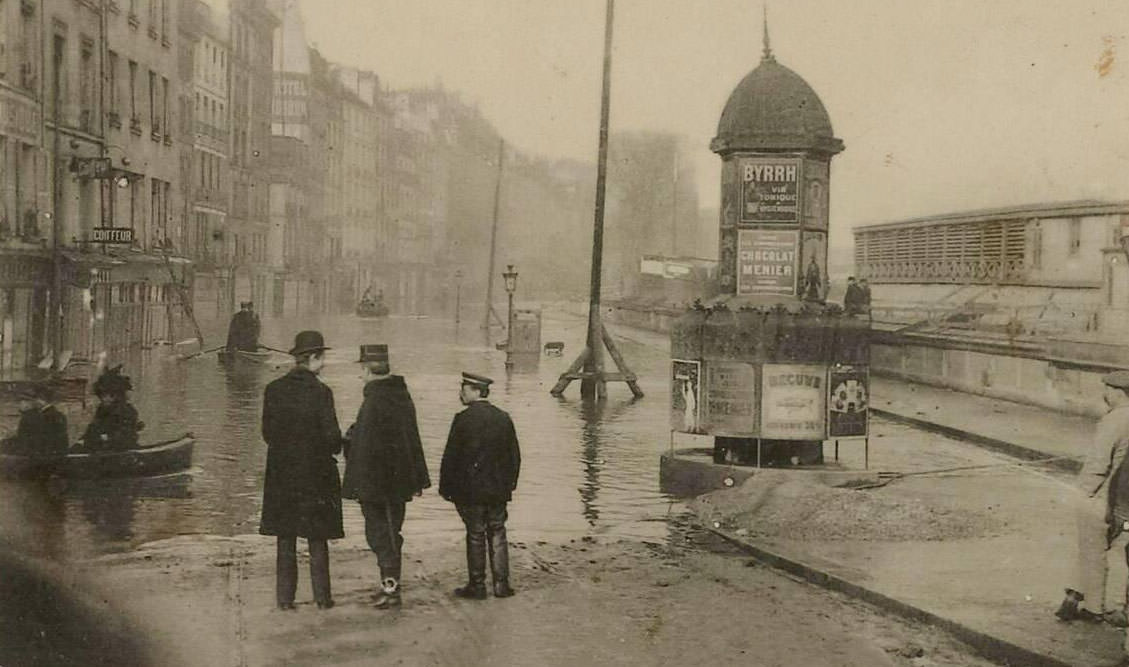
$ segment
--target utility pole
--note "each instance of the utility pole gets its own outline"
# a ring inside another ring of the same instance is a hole
[[[635,375],[631,372],[602,323],[600,313],[603,238],[610,104],[611,55],[613,30],[614,0],[607,0],[603,68],[601,115],[600,119],[598,161],[590,287],[590,300],[586,346],[580,355],[559,379],[551,391],[553,396],[560,396],[573,380],[581,379],[581,396],[585,399],[602,399],[606,397],[606,381],[611,380],[625,381],[636,398],[641,398],[643,393],[637,384]],[[604,372],[602,353],[605,346],[621,372],[613,375]]]
[[[493,307],[492,294],[493,296],[496,242],[500,203],[500,194],[502,182],[505,144],[504,139],[500,139],[497,163],[497,174],[494,193],[493,208],[493,216],[488,267],[488,279],[485,300],[485,307],[484,318],[482,327],[485,332],[488,343],[492,317],[501,325],[501,319]]]

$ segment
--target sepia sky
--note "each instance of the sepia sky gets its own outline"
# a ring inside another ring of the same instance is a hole
[[[909,216],[1012,204],[1090,198],[1129,198],[1129,3],[1122,0],[991,0],[789,0],[768,5],[772,47],[779,62],[803,76],[819,94],[846,149],[832,164],[832,245],[849,245],[848,227]],[[509,141],[527,152],[595,161],[605,1],[601,0],[301,0],[308,38],[331,60],[376,70],[391,87],[442,83],[478,105]],[[744,0],[617,0],[612,100],[612,129],[656,129],[683,133],[693,145],[703,206],[717,207],[719,161],[707,148],[728,93],[761,58],[761,3]]]

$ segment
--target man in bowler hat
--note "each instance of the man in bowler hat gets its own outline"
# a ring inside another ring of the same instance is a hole
[[[515,594],[509,583],[508,548],[506,533],[507,505],[517,484],[520,468],[520,451],[513,423],[509,415],[488,402],[490,378],[463,372],[459,400],[467,407],[455,416],[451,426],[441,465],[439,493],[442,497],[454,503],[466,529],[466,551],[468,570],[468,584],[455,590],[456,596],[472,599],[486,599],[485,572],[488,543],[494,596],[506,598]]]
[[[378,608],[385,609],[401,605],[402,545],[401,531],[405,515],[406,503],[431,485],[419,434],[414,405],[403,376],[391,374],[388,346],[383,344],[361,345],[359,362],[364,366],[364,399],[355,422],[349,429],[345,452],[346,466],[343,484],[343,497],[359,500],[364,517],[367,543],[376,555],[381,574],[381,591],[375,603]]]
[[[20,406],[21,410],[16,435],[0,442],[0,452],[49,459],[65,456],[69,448],[67,418],[55,405],[56,394],[53,388],[45,383],[35,383],[22,390],[20,394],[21,402]]]
[[[277,536],[277,604],[280,609],[293,609],[298,577],[296,547],[297,537],[307,538],[310,556],[310,572],[314,598],[319,608],[333,607],[330,582],[328,540],[343,538],[340,480],[334,455],[341,451],[343,440],[336,415],[332,390],[317,378],[323,366],[326,346],[322,335],[316,331],[303,331],[296,335],[294,346],[289,352],[295,358],[295,365],[288,373],[268,384],[265,391],[262,418],[262,435],[268,446],[260,534]]]
[[[1113,478],[1129,453],[1129,371],[1116,371],[1103,376],[1104,391],[1103,398],[1108,410],[1098,423],[1093,440],[1078,476],[1078,488],[1084,495],[1077,509],[1078,537],[1078,555],[1076,576],[1056,614],[1061,620],[1108,620],[1124,624],[1124,599],[1117,608],[1107,610],[1104,599],[1108,573],[1107,552],[1110,546],[1109,537],[1118,531],[1110,531],[1109,522],[1113,515],[1111,502],[1116,500],[1110,492],[1115,485]]]

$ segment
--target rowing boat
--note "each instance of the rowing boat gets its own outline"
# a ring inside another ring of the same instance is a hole
[[[267,363],[273,354],[268,351],[255,351],[237,350],[233,352],[225,350],[220,350],[217,355],[218,360],[225,365],[229,365],[237,363],[242,363],[262,365]]]
[[[190,433],[173,440],[164,441],[125,451],[87,453],[83,452],[73,452],[62,458],[48,459],[38,457],[9,454],[0,454],[0,477],[11,479],[23,479],[55,475],[72,479],[97,479],[154,476],[185,470],[191,466],[195,440]]]

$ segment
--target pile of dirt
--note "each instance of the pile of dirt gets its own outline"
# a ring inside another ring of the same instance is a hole
[[[713,492],[694,499],[689,505],[699,517],[710,524],[750,536],[773,537],[807,541],[935,541],[981,537],[995,532],[1003,523],[989,512],[966,510],[933,505],[891,486],[865,490],[831,487],[818,476],[794,471],[763,471],[745,481],[740,487]]]

